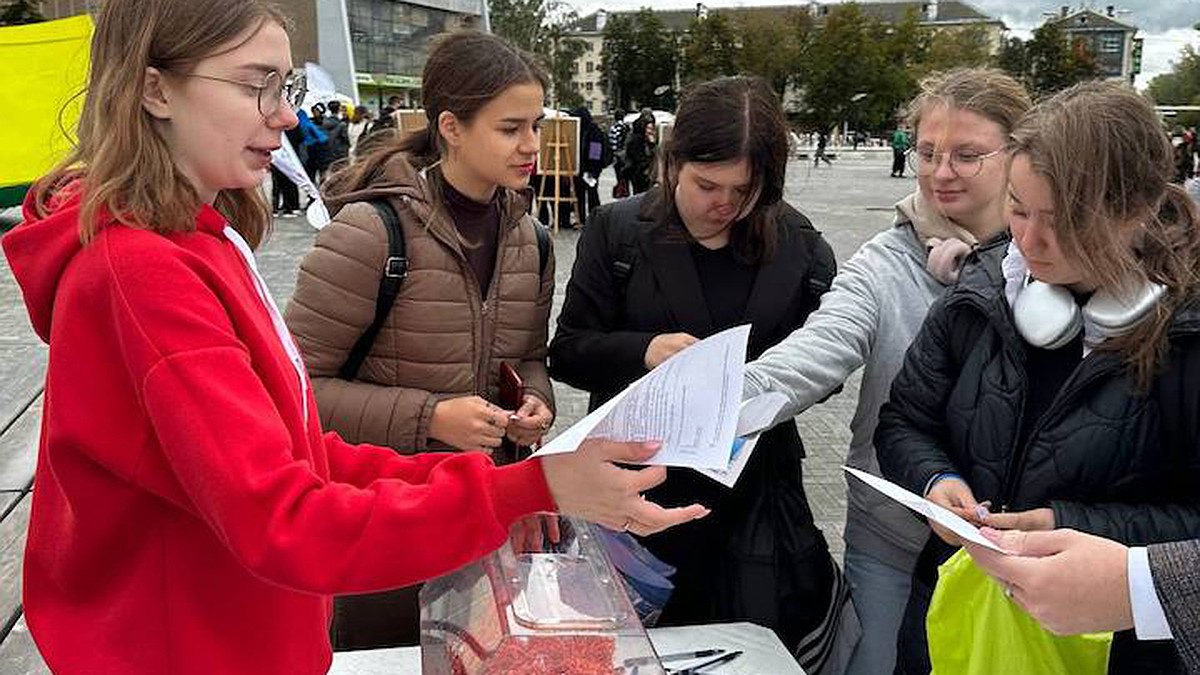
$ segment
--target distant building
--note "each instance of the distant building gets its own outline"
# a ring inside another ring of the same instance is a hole
[[[985,29],[990,52],[994,53],[1001,47],[1006,27],[1003,22],[987,15],[966,2],[937,0],[926,1],[858,2],[857,6],[863,14],[886,24],[900,23],[910,11],[915,12],[922,27],[939,31],[981,26]],[[603,31],[612,15],[636,14],[632,11],[611,13],[602,9],[579,19],[575,24],[573,35],[589,45],[578,61],[574,80],[588,107],[594,114],[609,113],[608,92],[604,91],[600,83],[603,40]],[[784,18],[795,13],[808,13],[820,25],[832,6],[809,1],[790,5],[747,7],[709,7],[698,3],[695,9],[677,10],[655,10],[655,14],[670,31],[686,32],[695,18],[720,13],[734,19],[748,15]]]
[[[298,64],[308,61],[319,63],[333,71],[347,61],[341,69],[350,71],[365,105],[381,105],[392,95],[400,95],[406,107],[418,107],[420,99],[420,77],[426,61],[429,39],[438,34],[466,28],[477,28],[481,23],[483,2],[475,0],[277,0],[295,23],[292,35],[294,58]],[[349,89],[339,81],[339,89]]]
[[[429,38],[440,33],[466,28],[477,28],[481,25],[483,3],[479,0],[275,0],[293,25],[290,34],[293,60],[298,67],[309,61],[320,64],[332,73],[339,90],[348,93],[356,84],[365,105],[379,104],[398,94],[408,107],[418,107],[420,99],[420,78],[426,59]],[[49,20],[97,11],[102,0],[41,0],[40,10]]]
[[[1114,6],[1108,5],[1102,13],[1085,6],[1073,10],[1065,4],[1054,17],[1048,19],[1047,23],[1059,25],[1072,44],[1082,42],[1089,52],[1095,58],[1101,77],[1119,79],[1132,83],[1141,70],[1142,39],[1136,37],[1138,27],[1115,19],[1117,12]]]

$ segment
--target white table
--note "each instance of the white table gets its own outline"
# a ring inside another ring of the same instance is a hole
[[[714,648],[740,650],[744,653],[736,659],[704,671],[713,675],[806,675],[776,636],[771,630],[750,623],[732,623],[650,629],[648,633],[655,649],[659,654]],[[329,675],[421,675],[419,647],[396,648],[335,653]],[[668,664],[674,666],[691,665],[683,661]]]

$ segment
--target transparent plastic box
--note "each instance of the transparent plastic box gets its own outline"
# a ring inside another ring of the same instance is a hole
[[[583,521],[552,516],[536,516],[515,525],[508,542],[497,551],[457,571],[427,583],[420,592],[422,675],[496,675],[512,673],[527,675],[663,675],[663,669],[613,567],[595,534],[594,525]],[[549,535],[555,521],[561,534],[558,544],[551,543]]]

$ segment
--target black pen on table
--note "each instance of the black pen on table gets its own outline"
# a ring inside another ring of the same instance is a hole
[[[658,658],[662,662],[697,659],[726,654],[727,650],[722,648],[714,648],[696,651],[692,651],[664,654]]]
[[[732,651],[716,657],[706,662],[689,667],[685,669],[674,671],[674,675],[697,675],[701,671],[720,664],[727,663],[737,658],[744,653],[741,651]]]

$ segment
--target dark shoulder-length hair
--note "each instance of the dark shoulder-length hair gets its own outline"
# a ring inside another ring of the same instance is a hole
[[[750,188],[742,217],[731,227],[730,244],[736,257],[744,263],[757,264],[773,255],[777,241],[776,220],[783,194],[788,148],[788,132],[778,98],[768,84],[759,77],[737,76],[720,78],[696,85],[686,92],[678,108],[673,130],[663,149],[662,223],[679,223],[679,217],[674,198],[680,168],[687,162],[716,163],[747,160],[750,172]]]
[[[364,139],[366,147],[348,167],[333,174],[322,188],[328,197],[365,188],[379,178],[388,162],[395,156],[402,153],[415,168],[425,168],[439,161],[447,148],[440,134],[438,120],[443,111],[452,112],[460,122],[470,123],[482,108],[513,86],[524,84],[536,84],[546,89],[549,77],[535,57],[497,36],[469,30],[440,35],[433,42],[422,76],[422,102],[427,122],[426,128],[404,134],[388,129]]]

